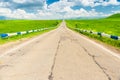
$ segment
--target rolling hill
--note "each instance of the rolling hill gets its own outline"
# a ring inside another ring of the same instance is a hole
[[[118,14],[114,14],[106,18],[109,19],[120,19],[120,13],[116,13]]]

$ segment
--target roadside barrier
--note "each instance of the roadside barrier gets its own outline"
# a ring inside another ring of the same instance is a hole
[[[4,33],[0,34],[0,38],[6,38],[14,36],[27,34],[35,32],[39,32],[45,30],[52,29],[50,28],[54,28],[56,27],[52,27],[48,28],[43,28],[34,30],[24,31],[11,33]]]
[[[120,40],[120,36],[112,35],[107,34],[102,32],[96,32],[89,30],[84,30],[77,28],[75,28],[76,31],[81,32],[86,32],[91,34],[95,34],[98,35],[102,37],[102,36],[116,40]]]

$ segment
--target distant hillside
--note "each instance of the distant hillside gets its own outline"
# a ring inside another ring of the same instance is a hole
[[[106,18],[111,19],[120,19],[120,13],[116,13],[118,14],[114,14]]]

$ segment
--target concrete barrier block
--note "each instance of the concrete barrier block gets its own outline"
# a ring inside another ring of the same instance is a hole
[[[102,36],[101,34],[103,34],[101,32],[97,32],[97,35]]]
[[[113,39],[118,40],[118,36],[111,35],[112,40]]]
[[[93,34],[97,34],[97,32],[92,32]]]
[[[26,34],[26,31],[22,31],[24,32],[21,32],[21,34]]]
[[[30,30],[29,33],[32,33],[33,31],[34,30]]]
[[[18,35],[16,34],[18,33],[8,33],[8,35],[9,37],[14,36]]]
[[[94,32],[90,31],[91,34]]]
[[[120,37],[118,37],[118,40],[120,40]]]
[[[37,30],[34,30],[34,32],[37,32]]]
[[[102,32],[102,36],[106,37],[111,38],[111,35],[103,33]]]
[[[21,32],[17,32],[17,35],[21,35]]]
[[[1,38],[5,38],[8,37],[8,34],[1,34],[1,36],[0,34]]]

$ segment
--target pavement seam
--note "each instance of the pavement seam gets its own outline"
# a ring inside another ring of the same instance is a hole
[[[58,44],[55,55],[53,60],[53,64],[51,68],[50,75],[48,76],[48,80],[53,80],[53,71],[55,66],[56,60],[56,59],[60,45],[61,39],[58,41]]]
[[[96,61],[95,56],[95,55],[90,54],[87,50],[86,48],[82,47],[87,54],[91,57],[92,57],[93,60],[97,66],[101,69],[108,79],[108,80],[112,80],[110,76],[99,63]]]

